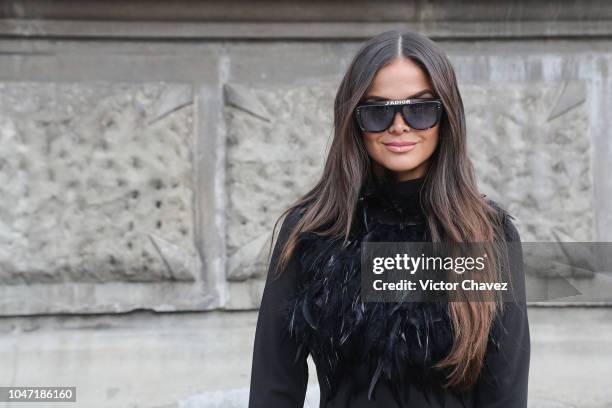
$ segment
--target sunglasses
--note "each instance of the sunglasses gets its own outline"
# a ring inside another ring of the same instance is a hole
[[[440,121],[441,115],[443,110],[441,100],[437,99],[408,99],[404,100],[396,100],[390,101],[374,102],[358,106],[355,110],[357,123],[362,131],[370,133],[382,132],[389,128],[393,122],[395,115],[399,111],[403,119],[412,129],[419,130],[425,130],[433,127]]]

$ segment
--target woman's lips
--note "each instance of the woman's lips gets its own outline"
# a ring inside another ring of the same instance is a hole
[[[384,143],[385,146],[389,151],[398,153],[407,152],[411,150],[416,146],[416,142],[391,142],[389,143]]]

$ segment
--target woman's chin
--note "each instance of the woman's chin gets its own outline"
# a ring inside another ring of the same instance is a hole
[[[381,163],[382,166],[391,171],[398,173],[404,173],[417,172],[418,167],[422,163],[416,163],[412,160],[389,160]]]

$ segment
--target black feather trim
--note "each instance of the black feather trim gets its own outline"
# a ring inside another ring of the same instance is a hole
[[[368,399],[374,399],[376,386],[382,378],[391,384],[394,395],[399,398],[407,380],[423,388],[432,383],[439,384],[444,374],[432,369],[433,364],[445,357],[452,346],[452,326],[446,305],[439,303],[391,302],[366,303],[361,300],[360,263],[361,242],[365,240],[393,242],[418,241],[424,238],[424,229],[415,225],[378,223],[375,219],[367,219],[370,230],[363,230],[360,237],[356,233],[345,247],[340,239],[325,239],[313,233],[302,233],[298,241],[303,282],[295,298],[289,300],[285,309],[290,334],[302,347],[299,352],[309,351],[329,390],[329,398],[333,398],[336,390],[338,373],[348,371],[352,365],[365,365],[370,373],[368,388]]]
[[[439,387],[449,372],[433,369],[434,364],[448,355],[453,343],[453,330],[447,303],[441,302],[378,302],[366,303],[361,300],[360,255],[361,242],[431,242],[422,212],[414,209],[417,200],[401,208],[401,202],[390,203],[388,190],[383,195],[370,188],[360,196],[357,223],[348,243],[344,246],[341,238],[325,238],[311,232],[299,234],[297,248],[302,274],[299,289],[294,298],[288,300],[283,310],[289,333],[299,344],[297,358],[309,352],[317,367],[320,383],[328,389],[328,401],[334,397],[341,376],[366,369],[368,377],[367,383],[368,399],[375,399],[376,387],[381,380],[387,381],[394,397],[400,404],[409,398],[409,382],[421,390],[427,400],[432,394],[440,406],[444,406],[445,395],[439,392]],[[490,342],[497,347],[498,331],[504,329],[495,323]],[[418,184],[410,184],[408,194],[418,189]]]

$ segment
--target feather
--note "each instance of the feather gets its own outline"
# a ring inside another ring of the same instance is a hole
[[[424,358],[424,362],[427,362],[427,358],[429,346],[429,330],[431,318],[430,319],[431,310],[423,308],[423,310],[422,308],[425,324],[424,323],[425,331],[425,345]]]
[[[312,329],[317,330],[317,328],[313,320],[309,310],[308,305],[309,300],[308,298],[304,298],[302,304],[302,311],[305,321],[309,324]]]
[[[295,304],[291,312],[291,318],[289,326],[289,330],[290,334],[293,334],[294,330],[295,314],[296,310],[295,309],[297,305],[297,300],[296,298]]]
[[[349,241],[345,245],[339,238],[326,238],[310,232],[298,234],[299,258],[302,274],[299,287],[294,297],[288,299],[283,311],[289,333],[299,343],[298,353],[309,352],[324,379],[322,384],[329,389],[328,398],[333,398],[337,390],[337,376],[349,369],[349,363],[365,364],[368,372],[368,399],[372,399],[381,377],[389,381],[394,397],[398,399],[410,396],[406,381],[418,386],[429,383],[439,383],[443,373],[430,369],[433,364],[446,356],[452,344],[452,326],[449,313],[445,303],[428,303],[407,301],[365,303],[361,297],[361,244],[368,241],[389,242],[419,241],[428,234],[417,224],[396,224],[384,222],[366,210],[367,205],[362,205],[363,224],[357,223]],[[372,203],[372,197],[361,204]]]
[[[368,400],[371,400],[374,389],[379,377],[383,367],[382,360],[379,360],[379,362],[370,383],[368,391]]]

